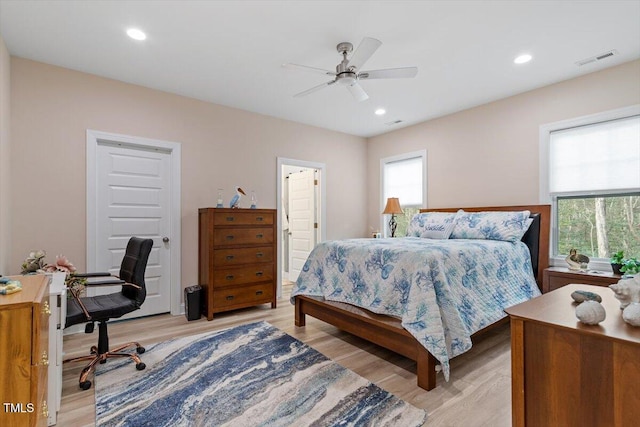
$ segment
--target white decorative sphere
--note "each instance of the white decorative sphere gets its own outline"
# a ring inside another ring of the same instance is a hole
[[[633,326],[640,326],[640,303],[634,302],[628,305],[623,311],[622,316],[624,321]]]
[[[578,305],[576,309],[576,316],[580,322],[591,325],[595,325],[605,320],[606,316],[606,312],[604,308],[601,304],[596,301],[586,301]]]

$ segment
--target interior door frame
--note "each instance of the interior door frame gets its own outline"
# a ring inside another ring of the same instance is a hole
[[[308,168],[317,169],[320,173],[319,185],[320,189],[320,205],[319,220],[320,234],[316,244],[326,240],[326,165],[322,163],[277,157],[277,237],[277,265],[278,277],[281,274],[283,265],[282,254],[282,209],[282,201],[283,195],[282,180],[283,182],[282,167],[285,165]],[[277,294],[278,298],[282,298],[282,282],[280,279],[277,284]]]
[[[97,265],[96,253],[97,225],[96,217],[97,211],[97,148],[100,143],[118,144],[126,148],[154,150],[168,152],[170,156],[170,165],[171,193],[170,212],[171,216],[170,225],[171,248],[170,265],[170,311],[172,315],[179,315],[184,313],[184,308],[181,304],[181,205],[181,143],[179,143],[98,131],[87,129],[86,134],[86,166],[86,185],[87,207],[86,220],[87,224],[86,261],[86,271],[96,271]]]

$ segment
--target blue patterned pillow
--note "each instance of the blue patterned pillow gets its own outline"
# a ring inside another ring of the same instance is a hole
[[[510,212],[506,211],[486,211],[484,212],[460,212],[457,218],[452,232],[449,238],[456,239],[480,239],[510,241],[512,242],[519,241],[527,230],[532,221],[528,221],[530,215],[529,211]]]
[[[457,213],[437,212],[425,212],[414,215],[409,224],[407,232],[407,236],[412,237],[418,237],[436,239],[448,239],[454,227]],[[459,212],[463,212],[461,209]]]

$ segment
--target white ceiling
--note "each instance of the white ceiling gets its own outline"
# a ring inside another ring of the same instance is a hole
[[[0,30],[10,54],[240,109],[361,136],[368,137],[640,58],[640,0],[620,1],[176,1],[30,1],[0,0]],[[364,68],[371,69],[417,66],[419,70],[415,79],[375,80],[361,82],[371,99],[358,104],[345,88],[334,85],[300,99],[292,96],[297,93],[331,79],[324,75],[281,68],[287,62],[333,70],[341,58],[334,46],[345,40],[357,46],[363,37],[374,37],[384,42]],[[580,67],[575,62],[616,48],[620,55]],[[144,30],[149,37],[143,42],[135,42],[124,34],[131,26]],[[516,66],[512,60],[524,51],[533,55],[532,62]],[[385,116],[374,116],[373,111],[380,106],[388,110]],[[392,126],[384,124],[399,119],[403,123]]]

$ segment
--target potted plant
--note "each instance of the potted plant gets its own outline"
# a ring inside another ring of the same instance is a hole
[[[610,261],[612,268],[614,274],[622,275],[621,269],[623,265],[624,259],[624,252],[622,251],[618,251],[611,257]]]
[[[628,259],[624,259],[622,265],[620,269],[621,273],[625,274],[626,275],[634,275],[640,273],[640,262],[638,259],[634,258],[630,258]]]

